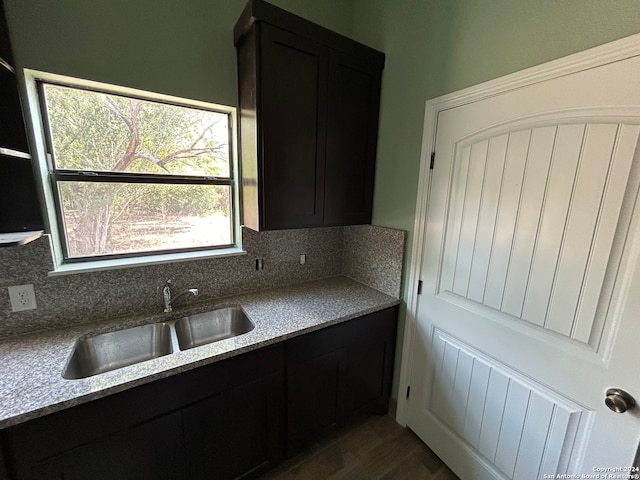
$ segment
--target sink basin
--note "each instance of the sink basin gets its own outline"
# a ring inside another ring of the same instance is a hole
[[[63,373],[63,379],[79,379],[131,365],[172,353],[170,326],[165,323],[156,323],[81,338],[77,341],[73,352]]]
[[[234,306],[214,310],[181,318],[175,324],[175,328],[180,349],[184,350],[229,338],[244,334],[250,332],[254,327],[253,323],[249,319],[240,307]]]
[[[254,329],[254,325],[239,306],[231,306],[181,318],[177,320],[139,326],[101,334],[84,336],[77,340],[72,353],[62,374],[63,378],[71,380],[84,378],[135,364],[170,354],[179,350],[185,350],[244,334]]]

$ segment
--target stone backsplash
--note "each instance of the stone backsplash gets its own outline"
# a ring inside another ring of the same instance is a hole
[[[168,278],[172,279],[175,292],[188,288],[198,288],[201,296],[187,300],[193,302],[313,280],[342,274],[395,297],[399,297],[406,232],[366,225],[364,226],[319,228],[261,232],[243,229],[243,247],[248,253],[244,255],[56,276],[48,276],[53,267],[49,238],[45,236],[24,246],[0,248],[0,338],[34,331],[87,323],[111,317],[142,314],[162,310],[162,288]],[[12,313],[6,286],[34,284],[38,309]],[[264,270],[256,271],[256,258],[264,258]],[[306,265],[300,265],[299,257],[306,253]]]
[[[344,227],[343,238],[342,274],[396,298],[400,298],[402,291],[402,273],[406,235],[405,231],[366,225]]]

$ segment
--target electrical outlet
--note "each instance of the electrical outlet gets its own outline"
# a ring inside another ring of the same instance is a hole
[[[34,288],[33,284],[26,284],[28,285],[12,286],[8,287],[9,294],[12,311],[15,312],[36,309],[37,307]]]

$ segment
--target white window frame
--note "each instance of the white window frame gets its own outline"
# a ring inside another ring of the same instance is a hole
[[[234,107],[192,100],[125,87],[28,69],[21,71],[24,98],[26,102],[24,110],[29,132],[32,157],[36,180],[41,193],[41,204],[46,232],[50,237],[54,263],[50,276],[81,272],[97,271],[157,264],[169,263],[246,254],[241,245],[242,239],[240,217],[239,166],[237,150],[237,109]],[[38,90],[38,82],[56,83],[75,87],[84,88],[161,102],[214,110],[229,114],[230,122],[230,139],[229,152],[231,159],[232,193],[232,222],[234,245],[228,248],[155,254],[151,252],[142,252],[138,255],[126,258],[101,258],[79,262],[65,262],[63,250],[64,234],[58,226],[54,193],[50,179],[50,175],[44,118]]]

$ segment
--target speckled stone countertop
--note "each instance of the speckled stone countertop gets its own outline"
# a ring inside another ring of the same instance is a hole
[[[0,429],[133,387],[211,363],[305,333],[396,305],[400,300],[345,277],[337,276],[330,278],[264,291],[219,299],[214,302],[196,304],[175,308],[174,312],[144,317],[114,319],[97,323],[12,337],[0,341]],[[121,328],[164,320],[169,320],[219,307],[225,305],[240,305],[256,326],[251,332],[232,338],[184,351],[179,351],[165,356],[84,379],[68,380],[62,378],[62,373],[76,341],[80,336],[91,333],[116,330]]]

